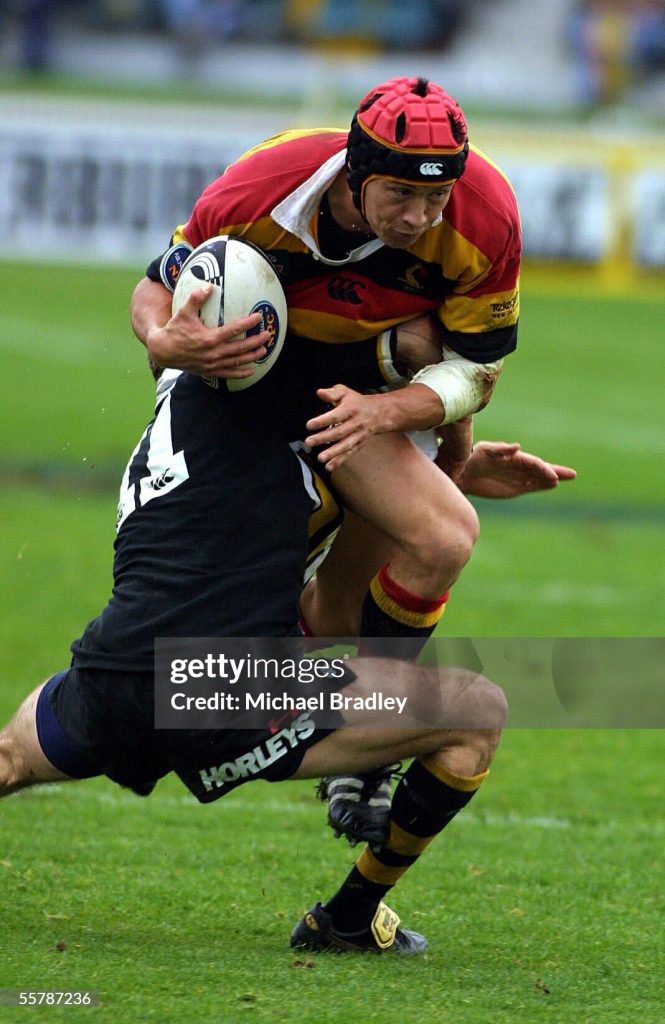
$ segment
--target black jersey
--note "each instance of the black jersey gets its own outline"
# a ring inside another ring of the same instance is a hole
[[[72,646],[76,665],[122,669],[153,669],[153,638],[173,636],[211,636],[276,637],[294,634],[307,549],[307,523],[318,497],[309,484],[311,474],[288,443],[291,437],[274,384],[263,380],[249,391],[230,393],[221,381],[208,382],[181,371],[167,371],[159,383],[156,413],[132,455],[122,481],[115,548],[113,594],[107,606]]]

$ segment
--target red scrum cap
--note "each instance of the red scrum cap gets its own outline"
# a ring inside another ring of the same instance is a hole
[[[455,100],[438,85],[423,78],[398,77],[372,89],[361,101],[353,119],[347,142],[347,178],[356,206],[363,212],[363,190],[371,178],[387,177],[425,185],[450,183],[463,173],[468,152],[467,126],[463,112]]]

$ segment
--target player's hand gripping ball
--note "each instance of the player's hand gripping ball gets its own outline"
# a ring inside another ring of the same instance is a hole
[[[287,322],[287,304],[280,281],[265,254],[254,244],[232,236],[221,235],[204,242],[192,251],[180,271],[172,299],[172,312],[177,312],[185,303],[193,291],[205,284],[212,284],[212,292],[201,308],[200,317],[205,325],[212,328],[253,313],[261,313],[261,322],[248,333],[257,334],[264,330],[270,333],[266,355],[254,363],[252,376],[241,379],[229,379],[225,381],[229,391],[239,391],[252,386],[267,374],[279,356],[285,338]]]

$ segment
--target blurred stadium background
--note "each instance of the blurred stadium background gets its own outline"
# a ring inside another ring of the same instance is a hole
[[[0,719],[4,720],[30,686],[67,662],[68,643],[108,597],[116,488],[126,458],[152,409],[152,390],[142,350],[132,337],[126,314],[132,287],[204,185],[245,149],[283,127],[349,122],[356,101],[372,84],[396,74],[426,74],[452,90],[468,113],[472,139],[509,173],[521,203],[525,242],[521,341],[488,408],[477,421],[477,436],[511,440],[578,469],[579,479],[554,493],[506,503],[480,503],[482,537],[444,619],[444,633],[455,636],[663,636],[665,421],[662,398],[665,369],[665,3],[654,0],[245,0],[0,0],[0,220],[4,228],[0,267],[0,381],[3,614],[0,624]],[[660,983],[649,938],[658,932],[655,903],[635,872],[659,860],[664,823],[648,767],[663,753],[656,734],[532,734],[516,730],[508,737],[492,797],[446,849],[460,888],[451,912],[462,946],[450,954],[448,926],[432,909],[451,895],[435,863],[404,889],[404,897],[444,950],[445,997],[427,969],[356,967],[354,988],[344,965],[284,972],[294,959],[281,952],[296,898],[310,903],[311,876],[335,879],[350,856],[328,842],[309,787],[287,795],[259,792],[223,808],[221,824],[197,816],[176,785],[164,783],[146,807],[93,782],[64,797],[82,827],[71,855],[69,830],[44,792],[16,798],[0,807],[0,871],[6,870],[12,926],[6,982],[13,986],[69,982],[103,989],[110,1021],[183,1021],[288,1020],[292,1000],[320,995],[310,1020],[342,1020],[369,991],[367,1020],[393,1021],[395,1000],[411,1000],[420,1022],[536,1021],[655,1024],[663,1018],[654,993]],[[223,959],[230,999],[221,1018],[215,996],[216,963],[196,953],[200,982],[195,1013],[190,961],[178,959],[167,978],[159,964],[163,906],[169,905],[167,942],[198,947],[196,828],[201,841],[248,876],[232,907],[212,859],[214,914],[243,916],[250,933],[237,936],[238,957]],[[298,856],[291,886],[281,879],[266,931],[264,872],[293,858],[287,840],[256,837],[247,806],[279,833],[285,813],[293,812]],[[113,978],[137,956],[130,898],[147,922],[137,931],[152,960],[128,973],[123,997],[114,1003]],[[63,909],[38,874],[44,860],[73,898]],[[165,881],[135,889],[152,869],[157,845]],[[43,836],[32,855],[24,843],[38,809]],[[100,862],[100,885],[76,872],[78,860]],[[103,936],[97,934],[100,907],[112,922],[116,903],[121,913]],[[171,888],[169,852],[187,866]],[[70,960],[51,951],[62,932],[71,946]],[[481,971],[462,956],[476,956],[479,934],[485,957]],[[525,776],[538,777],[542,795],[524,793]],[[246,852],[227,849],[229,823]],[[498,912],[489,923],[477,906],[484,899]],[[615,805],[611,823],[597,808]],[[609,857],[610,834],[622,853]],[[566,933],[567,954],[555,939]]]

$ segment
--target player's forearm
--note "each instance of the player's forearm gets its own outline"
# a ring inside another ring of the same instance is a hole
[[[499,360],[489,363],[476,363],[460,356],[444,346],[444,359],[440,362],[426,367],[415,375],[408,387],[424,386],[430,389],[438,396],[445,411],[439,424],[448,424],[456,422],[484,408],[488,403],[502,369],[503,361]]]
[[[466,466],[473,450],[473,416],[468,416],[458,421],[438,427],[436,431],[441,443],[435,463],[462,489],[461,480]]]
[[[438,427],[436,433],[449,452],[451,459],[455,461],[467,461],[473,448],[473,416],[467,416],[461,420]]]
[[[439,396],[430,388],[424,385],[414,384],[391,392],[371,397],[377,404],[376,428],[375,432],[383,432],[423,430],[441,424],[445,417],[444,405]]]
[[[131,325],[137,337],[146,348],[150,349],[150,341],[151,333],[156,329],[161,329],[170,320],[172,296],[169,291],[162,285],[147,278],[143,278],[136,287],[132,296],[130,311]]]

